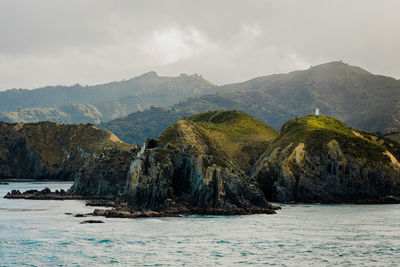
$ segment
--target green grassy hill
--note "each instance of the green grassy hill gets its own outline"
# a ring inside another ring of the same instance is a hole
[[[312,153],[319,153],[328,148],[328,143],[333,140],[337,141],[341,149],[345,154],[356,158],[360,158],[372,161],[390,162],[388,157],[384,152],[388,150],[400,158],[400,152],[389,139],[380,137],[366,132],[357,130],[350,127],[338,120],[327,116],[320,116],[311,115],[290,120],[282,126],[279,137],[273,141],[268,149],[267,153],[279,147],[286,147],[292,144],[304,143],[308,151]]]
[[[209,111],[187,118],[178,121],[164,131],[160,137],[161,143],[177,147],[185,146],[197,154],[207,154],[214,155],[217,164],[223,164],[223,162],[229,162],[245,171],[250,169],[251,165],[265,150],[272,139],[277,136],[277,131],[261,122],[244,113],[237,111]]]
[[[271,142],[267,149],[252,168],[252,175],[257,178],[259,185],[268,199],[280,202],[292,201],[307,202],[322,202],[335,203],[340,202],[385,203],[385,198],[400,198],[400,145],[392,140],[352,128],[340,121],[331,117],[311,115],[290,120],[282,126],[279,136]]]

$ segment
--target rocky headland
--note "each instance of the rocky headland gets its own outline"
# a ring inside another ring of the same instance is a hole
[[[58,124],[50,122],[45,122],[20,124],[0,122],[0,179],[33,179],[64,180],[74,180],[76,173],[85,161],[90,157],[98,157],[102,152],[111,150],[120,153],[131,150],[134,146],[128,145],[120,141],[116,136],[109,132],[104,130],[100,130],[90,124],[70,125]]]
[[[252,175],[257,179],[259,187],[270,201],[285,202],[354,203],[400,203],[400,150],[400,145],[395,141],[351,128],[338,120],[323,116],[308,116],[300,118],[293,119],[284,124],[280,131],[280,135],[271,143],[266,151],[259,159],[253,168]]]
[[[244,113],[237,111],[210,111],[176,121],[156,139],[147,139],[142,146],[124,144],[107,132],[100,131],[102,137],[96,140],[95,151],[85,154],[74,166],[74,184],[68,192],[52,192],[47,189],[41,191],[31,190],[23,193],[13,190],[6,198],[45,199],[91,199],[90,206],[104,206],[108,209],[97,209],[89,215],[98,216],[131,218],[177,216],[184,214],[212,214],[216,215],[271,214],[278,208],[268,202],[344,203],[383,204],[400,203],[400,144],[395,141],[351,128],[338,120],[324,116],[309,116],[293,119],[284,124],[279,133],[270,127]],[[95,134],[99,131],[91,126]]]
[[[120,217],[161,216],[165,215],[198,213],[203,214],[238,214],[273,213],[276,208],[268,203],[260,189],[256,185],[256,181],[246,174],[252,163],[269,143],[277,134],[272,128],[245,114],[237,111],[214,111],[200,114],[190,118],[183,118],[172,125],[157,139],[148,139],[138,152],[129,161],[120,154],[115,154],[113,160],[109,160],[106,165],[101,158],[89,159],[76,175],[75,182],[71,189],[71,194],[97,196],[114,194],[118,200],[127,204],[111,211],[96,211],[95,214],[113,217]]]

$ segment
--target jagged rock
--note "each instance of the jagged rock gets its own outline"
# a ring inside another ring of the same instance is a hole
[[[262,192],[251,183],[250,178],[240,171],[236,171],[228,167],[222,167],[215,164],[207,166],[209,158],[201,155],[197,156],[191,154],[187,154],[179,150],[173,150],[164,147],[148,148],[143,149],[131,164],[128,174],[128,180],[124,198],[131,205],[140,209],[161,210],[169,207],[167,200],[171,199],[177,202],[184,203],[190,207],[203,208],[230,208],[234,207],[243,208],[256,206],[267,207],[268,205],[263,196]]]
[[[400,148],[398,144],[392,141],[350,128],[339,121],[328,117],[320,116],[309,116],[288,121],[282,128],[280,135],[270,146],[256,164],[253,170],[253,175],[257,178],[259,185],[269,200],[281,202],[318,202],[337,203],[342,202],[365,203],[381,203],[392,202],[400,196],[400,165],[398,161],[400,154]]]
[[[105,151],[98,155],[88,158],[86,162],[80,168],[76,175],[74,183],[70,190],[71,194],[102,197],[111,195],[115,197],[120,196],[123,194],[126,183],[126,177],[131,162],[136,156],[141,146],[133,146],[130,150],[125,151],[117,150],[111,150]]]
[[[6,194],[8,195],[21,195],[21,192],[18,190],[12,190],[11,193]]]

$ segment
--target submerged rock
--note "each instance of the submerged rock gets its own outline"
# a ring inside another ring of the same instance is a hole
[[[103,221],[97,220],[87,220],[80,223],[81,224],[86,224],[101,223],[105,223]]]

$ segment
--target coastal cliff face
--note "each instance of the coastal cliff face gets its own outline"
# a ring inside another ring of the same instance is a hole
[[[105,150],[100,153],[92,155],[86,160],[76,173],[74,183],[70,190],[71,194],[77,195],[103,197],[105,196],[113,198],[123,195],[126,182],[126,176],[129,169],[130,163],[136,156],[140,148],[139,146],[132,146],[132,148],[128,150],[116,149]]]
[[[220,136],[219,140],[212,139],[207,130],[212,123],[215,127],[218,122],[209,122],[209,126],[203,126],[192,118],[185,118],[176,122],[171,126],[157,139],[148,139],[138,152],[134,151],[125,158],[120,154],[115,154],[118,162],[126,162],[122,164],[102,164],[99,157],[86,163],[77,174],[71,193],[75,194],[102,195],[114,195],[118,200],[127,202],[129,207],[138,210],[147,210],[166,211],[172,213],[195,211],[205,213],[238,214],[259,213],[273,213],[273,208],[266,200],[261,190],[257,188],[255,181],[245,174],[244,170],[248,167],[251,156],[245,156],[241,164],[237,164],[234,156],[228,157],[224,150],[216,150],[214,146],[222,141],[226,142],[230,140],[224,133],[226,124],[237,124],[230,119],[242,117],[246,114],[234,111],[223,113],[218,112],[209,115],[221,115],[225,118],[220,120]],[[261,133],[249,134],[254,140],[254,144],[246,139],[246,147],[256,144],[268,142],[271,138],[269,134],[276,135],[276,131],[269,132],[270,128],[263,124],[269,135],[255,137]],[[104,176],[100,173],[109,173]],[[249,122],[252,126],[255,122]],[[218,130],[214,129],[214,134]],[[117,165],[122,167],[117,169]]]
[[[48,179],[61,180],[73,180],[77,171],[88,158],[101,152],[110,149],[129,150],[130,146],[122,142],[114,135],[107,131],[97,129],[92,125],[63,125],[47,122],[20,124],[13,124],[0,122],[0,178]]]
[[[309,116],[301,118],[297,118],[289,121],[282,127],[279,137],[273,141],[266,151],[260,158],[255,165],[252,172],[268,200],[283,202],[326,202],[330,203],[339,202],[380,202],[384,198],[400,196],[400,165],[398,161],[400,157],[400,145],[394,141],[350,128],[336,119],[322,116]]]
[[[141,209],[157,210],[162,209],[174,209],[189,210],[193,208],[206,210],[211,209],[222,209],[226,211],[232,210],[270,207],[260,190],[256,187],[254,182],[239,169],[234,167],[229,162],[217,159],[214,155],[206,153],[196,153],[193,148],[181,147],[165,146],[156,140],[148,140],[146,144],[138,154],[137,158],[132,162],[128,173],[127,188],[125,198],[131,205]],[[194,122],[186,120],[176,122],[190,125]]]

